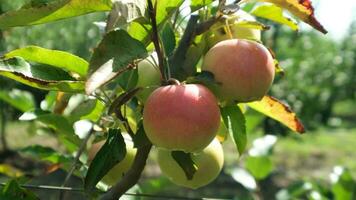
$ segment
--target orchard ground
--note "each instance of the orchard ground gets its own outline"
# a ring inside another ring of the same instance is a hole
[[[280,188],[285,187],[294,181],[301,180],[319,180],[326,183],[330,183],[329,175],[332,171],[334,166],[339,165],[349,168],[352,173],[353,177],[356,177],[356,155],[354,152],[354,145],[356,142],[356,128],[353,122],[355,118],[350,115],[353,113],[346,113],[351,109],[346,109],[350,104],[345,103],[338,106],[336,112],[342,112],[342,118],[349,119],[339,127],[321,127],[313,131],[309,131],[303,135],[298,135],[294,133],[290,133],[288,137],[279,137],[272,157],[274,163],[276,167],[272,175],[260,183],[262,188],[266,184],[270,188],[262,192],[265,197],[274,197],[274,193]],[[219,178],[207,186],[195,191],[179,187],[172,184],[165,178],[160,178],[160,172],[156,162],[150,159],[144,173],[144,180],[157,179],[156,184],[152,181],[143,188],[144,192],[165,195],[173,194],[188,197],[211,197],[230,198],[235,195],[241,195],[245,192],[242,186],[233,180],[229,175],[222,172]],[[7,130],[9,145],[11,149],[17,149],[34,144],[39,144],[57,149],[59,151],[63,150],[60,145],[53,137],[44,135],[38,135],[34,136],[29,134],[29,123],[14,122],[8,125]],[[225,157],[225,168],[240,166],[244,166],[244,157],[238,158],[234,145],[230,141],[224,145]],[[61,185],[61,180],[65,177],[65,172],[58,172],[51,176],[46,178],[42,176],[42,180],[36,180],[43,184]],[[250,147],[253,139],[262,135],[262,131],[258,129],[248,134]],[[0,175],[0,182],[5,182],[6,179],[4,175]],[[48,191],[35,191],[48,196]],[[80,181],[73,179],[73,184],[81,184]],[[5,168],[3,164],[0,167],[0,174]],[[70,196],[73,198],[78,198],[78,196]]]

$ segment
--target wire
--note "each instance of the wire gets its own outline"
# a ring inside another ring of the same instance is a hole
[[[201,198],[195,197],[197,198],[189,197],[178,196],[160,195],[149,194],[139,193],[125,193],[124,195],[128,196],[132,196],[145,197],[157,199],[167,199],[186,200],[213,200],[211,199],[218,200],[225,200],[222,198]],[[40,185],[36,185],[24,184],[19,186],[30,189],[34,189],[53,190],[67,191],[74,192],[80,192],[82,193],[86,192],[82,189],[80,188],[64,187],[58,186]],[[3,187],[7,184],[5,183],[0,183],[0,187]],[[100,193],[104,193],[103,191],[99,191]]]

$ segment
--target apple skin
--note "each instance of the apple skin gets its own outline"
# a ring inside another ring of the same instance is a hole
[[[192,160],[194,161],[198,168],[192,179],[188,180],[183,170],[179,165],[173,158],[170,151],[163,149],[158,149],[157,160],[160,168],[163,174],[169,178],[172,182],[178,185],[194,189],[207,185],[211,182],[218,176],[222,169],[224,161],[224,155],[222,146],[218,140],[219,139],[215,139],[202,151],[197,153],[191,154]]]
[[[103,177],[102,182],[103,182],[108,185],[112,185],[116,183],[121,177],[123,177],[126,172],[130,169],[135,157],[137,149],[135,148],[134,147],[133,142],[124,135],[126,146],[126,148],[127,152],[125,157],[121,162],[116,165]],[[89,150],[88,155],[88,163],[91,163],[95,156],[103,145],[105,144],[105,140],[101,141],[93,144]]]
[[[222,19],[211,27],[209,32],[207,32],[207,43],[209,48],[213,47],[216,44],[221,41],[231,39],[247,39],[257,41],[261,41],[261,31],[262,30],[249,28],[238,24],[238,22],[243,21],[250,21],[254,22],[256,21],[254,17],[247,13],[241,10],[238,11],[238,12],[231,16]],[[231,33],[232,38],[230,38],[230,36],[227,32],[227,30],[226,19],[229,26]]]
[[[137,97],[143,104],[145,103],[148,97],[156,88],[160,86],[161,82],[161,77],[159,69],[155,66],[154,67],[153,63],[157,63],[157,54],[153,53],[152,56],[150,56],[143,60],[138,63],[138,76],[137,87],[141,87],[143,89],[142,90],[138,92]]]
[[[245,102],[249,102],[259,100],[267,93],[273,81],[275,73],[275,67],[274,60],[270,52],[262,45],[256,42],[238,39],[232,39],[226,40],[220,42],[210,49],[205,56],[203,61],[202,70],[209,71],[214,74],[214,78],[220,85],[218,91],[218,95],[221,100],[229,102],[230,101],[236,101],[240,103]]]
[[[179,150],[187,152],[191,152],[203,150],[213,139],[216,135],[220,122],[220,111],[215,97],[205,86],[198,84],[187,84],[185,85],[169,85],[158,88],[148,97],[143,113],[143,121],[144,129],[148,138],[154,145],[171,150]]]

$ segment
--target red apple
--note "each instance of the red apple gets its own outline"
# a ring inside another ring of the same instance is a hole
[[[209,71],[213,73],[216,81],[221,84],[218,93],[219,98],[224,101],[250,102],[251,101],[260,100],[268,91],[273,81],[275,72],[275,67],[274,60],[270,52],[261,44],[251,41],[239,39],[232,39],[226,40],[220,42],[210,49],[205,56],[203,61],[202,70]]]
[[[172,150],[181,150],[187,152],[199,151],[203,149],[212,141],[216,134],[220,123],[220,113],[216,98],[207,88],[202,85],[196,84],[187,84],[185,85],[170,85],[161,87],[155,90],[149,97],[144,108],[143,117],[143,122],[147,137],[154,145]]]

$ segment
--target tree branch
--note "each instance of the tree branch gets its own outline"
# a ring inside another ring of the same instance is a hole
[[[152,143],[148,145],[144,146],[138,148],[133,164],[129,171],[124,175],[120,181],[115,184],[107,193],[103,194],[100,198],[102,200],[114,200],[119,199],[123,194],[124,196],[125,192],[137,183],[146,164],[146,161],[148,157],[150,151],[152,147]]]
[[[161,79],[166,82],[167,78],[165,74],[164,65],[163,53],[161,48],[160,43],[157,25],[156,18],[156,12],[157,6],[156,4],[153,8],[152,0],[147,0],[148,4],[148,13],[151,21],[152,29],[152,40],[154,44],[156,52],[157,52],[159,64],[160,74],[161,72]],[[157,4],[157,1],[156,2]]]

